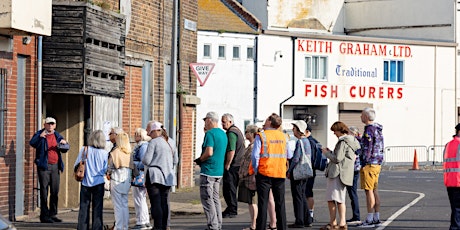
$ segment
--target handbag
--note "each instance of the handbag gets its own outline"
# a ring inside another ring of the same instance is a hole
[[[75,166],[74,171],[74,177],[76,181],[80,182],[83,180],[85,173],[86,160],[87,156],[88,147],[86,145],[82,154],[82,158],[80,162]]]
[[[303,145],[302,140],[299,139],[301,150],[301,154],[300,159],[297,165],[295,167],[294,165],[293,174],[293,179],[296,180],[300,180],[307,179],[311,177],[313,177],[313,171],[312,167],[311,160],[308,156],[307,158]]]
[[[132,186],[139,187],[145,187],[145,175],[144,171],[139,170],[139,174],[133,178],[132,182],[131,183]]]
[[[70,145],[68,143],[64,144],[63,143],[59,143],[58,145],[58,149],[60,152],[65,153],[70,149]]]

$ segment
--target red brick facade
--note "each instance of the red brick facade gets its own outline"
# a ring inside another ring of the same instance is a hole
[[[6,157],[0,157],[0,214],[13,219],[15,215],[15,186],[16,176],[24,177],[24,215],[31,215],[37,207],[37,179],[34,158],[35,150],[29,146],[29,140],[37,129],[37,82],[36,37],[32,37],[32,42],[27,45],[22,45],[22,36],[16,36],[14,40],[13,52],[0,51],[0,68],[7,69],[6,92],[6,112],[4,125],[5,139],[2,145],[6,146]],[[126,38],[126,53],[132,62],[126,62],[125,95],[123,99],[122,128],[127,131],[132,139],[135,129],[142,125],[142,62],[147,61],[152,63],[153,91],[152,119],[163,121],[165,109],[170,109],[164,106],[165,96],[165,68],[171,66],[172,28],[173,1],[141,1],[133,0],[131,7],[131,18],[129,32]],[[178,84],[185,93],[191,95],[196,95],[196,79],[189,69],[189,63],[196,62],[196,52],[197,36],[196,31],[184,30],[184,18],[197,23],[197,1],[180,1],[179,33],[178,68]],[[180,147],[180,167],[178,171],[178,180],[180,188],[194,186],[193,179],[192,159],[194,155],[195,131],[195,105],[185,105],[180,105],[182,112],[177,114],[177,125],[181,132],[181,139],[177,140]],[[17,101],[17,55],[25,56],[26,61],[24,133],[16,133],[17,122],[16,111]],[[24,175],[16,175],[16,158],[17,136],[24,137],[24,171]],[[115,0],[104,1],[109,5],[109,10],[120,12],[119,1]]]
[[[172,27],[173,1],[136,2],[132,3],[130,27],[126,40],[126,53],[134,63],[127,62],[125,81],[125,96],[123,100],[123,116],[122,127],[133,138],[135,129],[141,126],[142,108],[142,66],[138,65],[144,61],[152,62],[153,84],[153,93],[152,120],[164,122],[165,110],[171,109],[164,105],[165,99],[165,79],[170,76],[165,76],[165,68],[172,65],[171,57],[172,51]],[[197,31],[184,30],[184,20],[186,19],[197,22],[197,1],[181,1],[179,8],[180,16],[178,20],[180,32],[178,42],[179,47],[178,54],[178,86],[188,95],[196,95],[196,78],[189,68],[189,63],[196,62],[197,45]],[[180,159],[180,167],[178,171],[178,177],[179,187],[187,187],[194,186],[193,179],[192,159],[194,155],[195,105],[183,105],[183,113],[177,113],[177,129],[181,131],[178,142]],[[119,10],[118,1],[110,1],[113,10]]]
[[[37,126],[36,117],[36,81],[37,76],[36,65],[36,38],[32,37],[31,43],[27,45],[22,44],[22,36],[15,36],[13,40],[13,52],[0,51],[0,68],[7,70],[5,104],[6,113],[4,117],[5,120],[3,129],[5,133],[2,146],[5,146],[6,153],[4,157],[0,157],[0,214],[10,219],[14,216],[15,208],[16,179],[18,176],[24,178],[24,211],[26,215],[31,214],[35,207],[36,201],[36,191],[37,179],[35,173],[34,156],[34,152],[28,143]],[[24,129],[23,133],[16,133],[17,122],[17,89],[18,85],[17,74],[17,66],[18,54],[26,58],[25,75],[25,95],[24,122]],[[16,154],[17,145],[24,145],[24,175],[16,175]],[[17,138],[24,138],[22,143],[17,143]]]

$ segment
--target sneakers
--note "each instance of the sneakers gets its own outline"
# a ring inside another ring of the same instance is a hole
[[[346,223],[350,225],[358,225],[362,223],[360,220],[355,218],[351,218],[351,219],[346,220]]]
[[[373,223],[375,226],[376,227],[382,226],[380,225],[382,224],[380,220],[373,220]]]
[[[357,227],[362,228],[371,228],[375,227],[374,221],[370,222],[369,223],[366,219],[365,221],[358,225],[357,226]]]

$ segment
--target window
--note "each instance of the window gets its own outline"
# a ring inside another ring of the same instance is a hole
[[[204,44],[203,49],[203,57],[206,58],[211,58],[211,45],[209,44]]]
[[[233,46],[233,59],[240,59],[240,47],[238,46]]]
[[[390,60],[388,61],[384,61],[384,82],[401,83],[405,82],[404,81],[404,61],[394,60]]]
[[[225,45],[219,45],[218,52],[218,58],[223,59],[225,59]]]
[[[0,156],[5,156],[5,142],[4,138],[5,124],[5,116],[7,111],[6,106],[6,87],[7,69],[0,68]]]
[[[311,80],[327,80],[327,57],[319,56],[306,56],[305,59],[305,78]]]
[[[254,54],[253,55],[254,50],[253,52],[253,47],[247,47],[247,59],[249,60],[253,60]]]

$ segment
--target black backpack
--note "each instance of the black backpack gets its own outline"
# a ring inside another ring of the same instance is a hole
[[[309,139],[311,147],[312,147],[312,163],[313,169],[323,171],[326,169],[327,163],[327,159],[322,153],[322,146],[320,143],[313,139]]]

